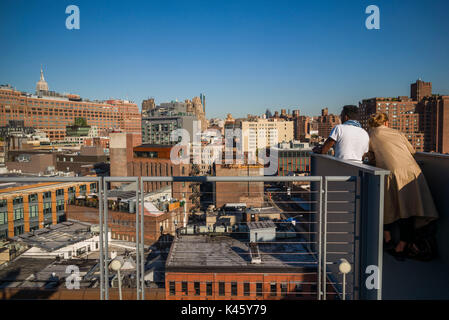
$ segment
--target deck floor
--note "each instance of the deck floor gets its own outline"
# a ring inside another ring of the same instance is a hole
[[[419,299],[449,299],[449,266],[439,259],[429,262],[421,262],[408,259],[402,262],[398,261],[389,254],[384,253],[383,268],[383,284],[382,291],[383,299],[389,300],[398,299],[402,300]]]

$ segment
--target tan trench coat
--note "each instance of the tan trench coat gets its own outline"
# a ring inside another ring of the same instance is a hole
[[[421,217],[415,220],[415,226],[420,227],[437,218],[438,214],[431,194],[424,176],[420,168],[413,157],[415,150],[404,135],[398,131],[381,125],[380,127],[372,128],[370,132],[370,151],[374,152],[376,166],[385,169],[390,170],[390,175],[386,178],[385,189],[384,224],[389,224],[398,220],[411,217]]]

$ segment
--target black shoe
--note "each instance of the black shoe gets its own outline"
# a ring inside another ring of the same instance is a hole
[[[385,242],[384,240],[383,245],[383,247],[385,251],[387,251],[391,250],[395,248],[395,245],[391,239],[389,242]]]

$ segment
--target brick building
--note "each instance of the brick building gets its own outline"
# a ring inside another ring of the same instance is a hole
[[[404,96],[400,96],[396,98],[383,98],[379,97],[363,100],[359,103],[360,109],[360,119],[363,127],[368,131],[368,120],[371,115],[377,112],[382,112],[387,114],[389,118],[389,126],[404,133],[408,139],[417,151],[432,152],[449,153],[449,96],[436,95],[432,94],[432,83],[418,80],[411,85],[411,97]]]
[[[278,240],[274,243],[269,242],[265,243],[260,241],[256,244],[228,236],[214,237],[206,235],[182,235],[175,238],[167,258],[165,279],[166,293],[166,300],[269,300],[292,299],[316,299],[317,291],[317,273],[309,254],[297,254],[307,252],[302,244],[296,241],[282,241]],[[255,259],[259,259],[256,264]]]
[[[151,244],[158,240],[162,234],[175,234],[175,225],[181,226],[184,218],[183,209],[179,207],[172,210],[156,213],[144,210],[144,240],[145,244]],[[136,234],[136,225],[135,227],[136,218],[135,213],[113,210],[108,210],[108,226],[110,229],[112,239],[124,240],[134,242]],[[71,219],[95,224],[99,224],[99,217],[98,208],[94,208],[79,206],[69,205],[67,209],[67,217]]]
[[[215,182],[213,194],[215,198],[214,202],[216,207],[221,207],[228,203],[244,203],[248,206],[261,207],[264,202],[264,182]],[[253,165],[240,164],[214,164],[214,175],[218,177],[221,176],[264,176],[264,169],[262,165],[257,164]]]
[[[85,118],[90,126],[97,126],[100,131],[122,130],[123,132],[136,133],[135,145],[141,144],[141,116],[137,104],[127,101],[119,100],[91,101],[81,98],[77,95],[61,94],[48,90],[48,85],[44,84],[43,75],[41,70],[41,79],[37,86],[36,94],[32,94],[16,90],[10,86],[0,86],[0,126],[5,126],[9,120],[24,120],[25,126],[40,129],[46,133],[48,138],[52,141],[63,141],[66,135],[66,127],[74,122],[75,118],[80,117]]]
[[[19,183],[0,185],[0,239],[9,238],[34,230],[40,229],[47,226],[61,222],[66,221],[66,207],[69,201],[77,197],[86,195],[97,190],[97,183],[71,182],[66,183]]]
[[[405,96],[403,96],[396,98],[375,98],[363,100],[360,105],[360,122],[365,130],[369,131],[368,121],[372,113],[381,112],[386,113],[389,118],[389,126],[404,133],[410,142],[415,148],[418,151],[424,151],[424,134],[420,129],[420,115],[416,111],[417,102]]]
[[[157,145],[145,144],[132,148],[133,137],[131,134],[117,133],[111,134],[110,151],[110,164],[111,176],[135,176],[139,177],[144,176],[189,176],[191,171],[191,164],[176,164],[171,160],[170,156],[173,146],[169,145]],[[190,184],[186,182],[176,182],[172,184],[172,196],[177,199],[186,199],[187,207],[189,209],[190,202],[189,197],[191,193]],[[155,191],[170,184],[169,182],[145,182],[143,191],[148,192]],[[121,184],[113,183],[113,187]]]
[[[329,137],[331,131],[332,131],[333,127],[341,123],[340,117],[338,115],[330,114],[328,112],[328,108],[324,108],[321,112],[321,116],[317,117],[318,135],[325,138]]]
[[[303,141],[309,139],[310,139],[310,131],[311,127],[310,122],[310,117],[306,116],[303,116],[299,115],[299,110],[296,117],[295,115],[292,120],[294,124],[294,139],[299,141]]]
[[[417,110],[420,116],[420,124],[419,122],[420,129],[424,134],[424,151],[435,151],[441,153],[449,153],[449,95],[443,96],[433,96],[424,98],[417,104]]]

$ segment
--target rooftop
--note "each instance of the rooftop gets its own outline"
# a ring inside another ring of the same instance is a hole
[[[300,240],[302,239],[295,238],[287,240],[268,243],[258,243],[261,257],[261,264],[251,264],[251,259],[249,243],[227,236],[222,236],[216,237],[204,235],[182,235],[175,238],[166,263],[166,268],[168,272],[173,271],[188,271],[201,272],[212,270],[215,272],[227,272],[231,271],[238,272],[302,272],[306,269],[316,269],[316,262]]]
[[[22,234],[13,238],[14,240],[23,242],[31,246],[35,246],[50,252],[87,239],[91,237],[91,226],[90,224],[73,221],[68,221],[37,230]]]

